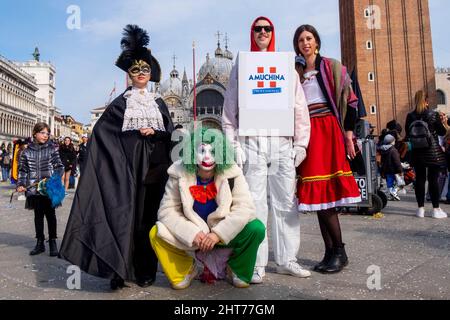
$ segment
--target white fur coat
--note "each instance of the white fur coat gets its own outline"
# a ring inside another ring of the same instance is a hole
[[[217,192],[216,201],[218,206],[217,210],[208,216],[207,223],[193,210],[194,200],[188,188],[197,184],[196,175],[187,172],[179,160],[168,169],[169,179],[166,186],[165,193],[158,212],[158,236],[170,244],[182,250],[196,250],[192,243],[196,235],[202,230],[205,234],[212,232],[218,235],[223,243],[228,244],[240,233],[247,224],[256,218],[255,207],[248,186],[241,169],[235,165],[222,174],[215,177]],[[234,185],[232,193],[227,179],[234,179]]]

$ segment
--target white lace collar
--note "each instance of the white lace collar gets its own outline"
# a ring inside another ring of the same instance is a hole
[[[126,107],[122,131],[138,130],[144,128],[151,128],[160,131],[165,131],[163,119],[158,105],[155,101],[157,97],[154,93],[148,91],[147,88],[139,89],[134,87],[125,93],[124,97],[126,100]]]

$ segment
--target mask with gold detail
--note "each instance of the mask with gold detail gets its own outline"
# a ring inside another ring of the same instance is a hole
[[[149,64],[142,60],[135,60],[133,64],[128,70],[128,72],[131,77],[135,77],[141,75],[150,75],[151,73],[151,68]]]

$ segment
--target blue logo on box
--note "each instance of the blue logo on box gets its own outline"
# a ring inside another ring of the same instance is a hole
[[[277,67],[269,67],[269,73],[266,73],[264,67],[257,67],[257,74],[253,75],[250,75],[249,80],[252,81],[257,81],[257,89],[253,89],[252,92],[253,95],[266,94],[275,94],[283,92],[281,87],[277,87],[277,81],[285,81],[284,75],[277,74]]]

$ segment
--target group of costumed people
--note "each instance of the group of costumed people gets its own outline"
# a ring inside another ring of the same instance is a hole
[[[317,32],[312,26],[301,26],[295,34],[294,48],[299,56],[295,90],[295,135],[291,137],[239,137],[238,62],[232,70],[223,108],[223,131],[198,127],[184,135],[181,159],[172,164],[171,159],[173,125],[167,107],[161,97],[147,90],[148,81],[160,82],[161,70],[158,62],[147,47],[149,40],[147,32],[135,25],[127,25],[121,42],[122,53],[115,64],[129,75],[133,85],[111,103],[95,126],[90,140],[83,174],[80,178],[59,255],[91,275],[109,279],[112,289],[124,288],[126,281],[133,281],[141,287],[148,287],[155,282],[158,260],[173,289],[186,289],[197,276],[206,283],[226,279],[239,289],[263,282],[269,258],[267,227],[270,212],[270,228],[277,273],[305,278],[312,275],[297,262],[300,251],[300,211],[318,211],[319,223],[325,245],[325,256],[314,270],[326,273],[340,272],[348,263],[336,210],[338,206],[360,201],[359,192],[348,162],[355,154],[352,138],[357,115],[355,98],[346,69],[337,61],[321,57],[319,53],[321,43]],[[253,23],[250,30],[251,52],[275,52],[275,27],[267,17],[259,17]],[[335,157],[322,157],[331,152]]]

